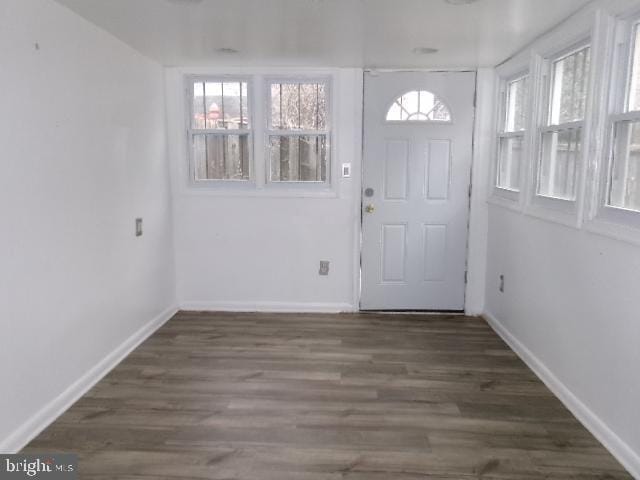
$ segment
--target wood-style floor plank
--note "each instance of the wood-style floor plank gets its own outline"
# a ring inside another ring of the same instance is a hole
[[[358,314],[259,314],[180,312],[25,448],[25,452],[70,452],[79,454],[81,478],[95,480],[203,479],[236,480],[474,480],[619,480],[631,478],[609,453],[574,418],[482,319],[454,316]]]

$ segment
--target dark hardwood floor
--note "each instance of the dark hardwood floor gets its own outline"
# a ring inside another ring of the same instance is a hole
[[[355,314],[349,315],[180,313],[142,345],[24,450],[28,452],[78,452],[82,479],[368,480],[563,479],[596,480],[631,479],[616,460],[587,432],[482,319],[450,316]]]

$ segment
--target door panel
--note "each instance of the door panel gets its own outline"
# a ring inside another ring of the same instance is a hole
[[[363,189],[372,189],[372,196],[363,196],[362,284],[361,309],[463,310],[464,306],[467,233],[469,204],[468,191],[470,178],[475,72],[395,72],[365,76],[364,159]],[[432,94],[415,95],[415,102],[399,103],[393,101],[410,91],[429,91],[445,103],[451,115],[451,121],[425,122],[419,119],[443,119],[442,115],[423,111],[413,116],[411,109],[439,108]],[[387,121],[387,112],[391,104],[396,112],[388,118],[410,119],[406,121]]]
[[[443,281],[446,277],[446,256],[447,234],[447,225],[424,225],[424,236],[423,240],[424,246],[424,281]]]
[[[448,199],[450,174],[450,141],[446,140],[433,140],[428,142],[426,150],[426,161],[427,165],[425,178],[427,197],[428,200],[444,200]]]
[[[404,282],[406,279],[405,275],[406,255],[406,225],[383,225],[382,232],[382,279],[383,283],[394,282]]]
[[[387,140],[386,147],[385,170],[385,177],[384,188],[386,200],[403,200],[407,198],[408,182],[409,178],[408,165],[409,142],[406,140]]]

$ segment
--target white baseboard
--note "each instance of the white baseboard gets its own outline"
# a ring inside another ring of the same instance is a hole
[[[299,313],[331,313],[354,312],[359,309],[348,303],[324,303],[302,302],[250,302],[240,301],[236,302],[212,301],[187,301],[180,304],[180,310],[191,311],[213,311],[240,312],[261,312],[284,313],[288,312]]]
[[[523,344],[509,332],[495,316],[485,311],[483,317],[496,332],[576,417],[610,452],[629,472],[635,479],[640,480],[640,455],[636,452],[613,431],[609,428],[607,424],[591,410],[560,380]]]
[[[172,317],[177,312],[177,308],[171,307],[160,314],[142,327],[68,387],[59,395],[40,410],[0,443],[0,452],[17,453],[78,400],[116,366],[132,351]]]

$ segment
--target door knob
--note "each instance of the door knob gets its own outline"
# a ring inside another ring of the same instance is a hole
[[[375,210],[375,208],[373,204],[370,204],[365,207],[366,214],[367,213],[373,213]]]

